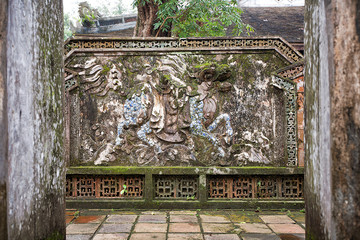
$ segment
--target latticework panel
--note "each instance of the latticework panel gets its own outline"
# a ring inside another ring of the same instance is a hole
[[[209,181],[209,194],[211,198],[233,198],[230,196],[231,194],[232,179],[228,178],[214,178]]]
[[[254,187],[253,179],[250,177],[237,177],[233,182],[233,187],[232,185],[233,190],[232,195],[233,198],[251,198],[253,197]]]
[[[198,177],[186,176],[155,176],[155,198],[186,198],[197,199],[198,195]]]
[[[134,176],[136,177],[129,177],[123,178],[123,184],[121,184],[121,186],[126,185],[127,187],[126,192],[123,194],[127,197],[131,197],[138,198],[143,196],[143,193],[144,181],[143,177],[138,177]]]
[[[97,197],[120,197],[120,178],[112,176],[103,176],[105,177],[97,178],[97,179],[99,186],[99,192],[98,190],[99,196]]]
[[[268,177],[264,178],[257,178],[256,181],[256,197],[259,198],[273,198],[278,196],[277,191],[277,183],[276,178]]]
[[[96,181],[94,177],[92,177],[80,176],[82,177],[78,177],[74,178],[74,181],[76,181],[75,186],[76,184],[75,194],[76,192],[76,197],[95,197],[95,191]]]
[[[75,197],[73,196],[74,192],[74,184],[73,177],[67,177],[66,180],[66,197]]]
[[[174,198],[176,195],[176,189],[175,185],[176,183],[174,179],[170,179],[158,178],[155,182],[155,196],[159,198]]]
[[[290,78],[290,79],[298,76],[302,74],[303,74],[304,70],[304,65],[302,61],[300,65],[294,66],[290,68],[284,69],[283,71],[279,72],[278,73],[279,76],[286,78]]]
[[[225,199],[258,199],[281,198],[303,198],[303,176],[299,175],[300,176],[268,176],[264,177],[258,176],[209,176],[208,185],[208,197],[212,199],[220,198]]]
[[[293,176],[289,177],[286,177],[282,178],[281,195],[281,197],[288,198],[303,198],[303,184],[304,180],[302,176]]]
[[[80,176],[68,175],[66,179],[66,197],[87,198],[142,198],[143,196],[144,176],[118,176],[114,175],[106,176],[90,176],[84,175]],[[122,192],[124,186],[127,188]]]
[[[273,85],[285,91],[286,103],[286,119],[287,125],[286,129],[286,134],[287,156],[288,154],[287,161],[287,166],[297,166],[297,141],[296,130],[297,126],[296,115],[296,85],[293,83],[283,79],[279,77],[273,77]]]

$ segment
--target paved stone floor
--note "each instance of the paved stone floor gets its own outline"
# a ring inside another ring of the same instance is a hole
[[[286,240],[305,239],[305,214],[299,211],[258,211],[227,210],[209,211],[205,210],[153,211],[128,211],[106,210],[80,210],[70,209],[66,211],[67,235],[68,240],[86,240],[90,239],[97,240],[119,240],[123,239],[138,240],[154,239],[169,240],[194,240],[198,239],[207,240],[269,240],[282,239]]]

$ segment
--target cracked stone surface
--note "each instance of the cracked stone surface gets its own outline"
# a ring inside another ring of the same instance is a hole
[[[66,215],[70,220],[67,224],[67,234],[66,239],[75,240],[83,240],[94,239],[92,240],[119,239],[139,240],[147,239],[170,240],[215,240],[219,239],[224,240],[268,240],[291,239],[305,239],[305,229],[303,221],[305,214],[297,211],[290,212],[272,211],[256,212],[252,211],[222,210],[211,211],[193,210],[133,211],[131,212],[127,211],[91,210],[67,211]]]

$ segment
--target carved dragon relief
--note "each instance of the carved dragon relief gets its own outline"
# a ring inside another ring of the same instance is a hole
[[[233,86],[228,80],[233,76],[229,65],[212,62],[205,62],[199,65],[190,67],[186,65],[182,55],[168,55],[164,57],[144,60],[140,63],[134,62],[130,64],[125,61],[101,60],[92,56],[82,63],[74,64],[71,69],[77,73],[82,90],[101,99],[112,92],[122,97],[122,101],[112,100],[101,110],[105,113],[111,111],[116,112],[112,121],[117,127],[106,137],[90,140],[94,142],[101,142],[101,147],[96,148],[91,160],[96,164],[105,164],[118,158],[122,154],[130,155],[137,159],[137,164],[142,165],[152,164],[165,165],[167,160],[177,160],[181,162],[190,164],[197,161],[197,149],[210,146],[199,146],[199,139],[204,139],[214,147],[210,148],[212,159],[228,159],[232,148],[234,132],[229,113],[225,113],[220,106],[219,94],[225,94],[233,90]],[[254,153],[261,163],[268,164],[269,160],[252,147],[250,155]],[[112,128],[112,123],[98,123],[90,128],[96,129],[95,137],[100,135],[102,124],[106,124]],[[128,86],[128,74],[129,70],[135,77],[130,81],[134,81],[132,86]],[[265,142],[271,141],[261,133]]]

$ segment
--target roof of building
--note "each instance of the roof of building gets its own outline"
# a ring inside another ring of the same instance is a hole
[[[256,30],[249,36],[278,36],[282,37],[287,41],[291,43],[302,43],[304,40],[304,7],[250,7],[248,8],[243,8],[243,12],[242,17],[243,22],[252,26]],[[231,27],[227,31],[227,33],[230,37],[233,27]],[[241,36],[247,36],[244,32]]]

